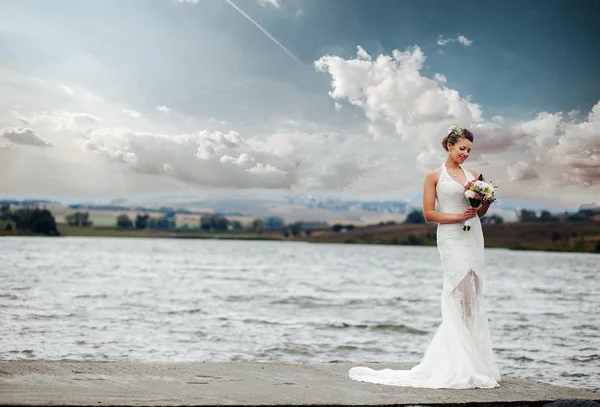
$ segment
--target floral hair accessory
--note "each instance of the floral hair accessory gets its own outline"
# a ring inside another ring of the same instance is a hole
[[[451,134],[453,133],[459,137],[464,137],[463,129],[457,126],[451,126],[449,129],[449,134]]]

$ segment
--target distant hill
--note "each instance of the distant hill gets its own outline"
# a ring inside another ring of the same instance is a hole
[[[106,224],[112,222],[109,217],[119,213],[145,213],[158,215],[165,214],[195,217],[188,219],[193,225],[196,221],[196,217],[213,214],[239,218],[243,223],[255,218],[282,217],[286,222],[301,221],[310,221],[334,223],[373,224],[390,221],[402,222],[413,209],[421,210],[421,200],[417,197],[381,200],[353,198],[328,194],[284,194],[267,191],[263,193],[239,191],[232,193],[221,193],[214,191],[195,193],[189,194],[145,197],[119,198],[111,200],[101,200],[76,203],[72,199],[61,203],[59,199],[3,199],[0,203],[36,207],[62,205],[63,209],[56,208],[61,217],[73,211],[89,211],[96,212],[96,221]],[[535,206],[527,205],[523,202],[504,201],[493,205],[488,213],[502,217],[506,223],[518,221],[519,213],[526,207],[533,216],[544,211]],[[585,220],[590,218],[589,213],[600,215],[600,207],[595,203],[587,203],[571,213],[586,212]],[[556,212],[556,219],[568,218],[567,212]]]

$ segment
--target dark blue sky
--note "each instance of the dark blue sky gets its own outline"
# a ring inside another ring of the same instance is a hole
[[[532,111],[569,111],[576,108],[586,111],[598,101],[600,94],[600,0],[556,1],[438,1],[434,0],[412,1],[378,0],[306,0],[301,3],[306,12],[300,24],[292,24],[286,20],[272,20],[258,14],[256,18],[291,51],[307,64],[328,52],[348,58],[355,55],[356,44],[360,44],[370,54],[389,53],[394,49],[402,49],[417,44],[425,52],[428,63],[422,74],[441,72],[447,77],[449,86],[466,95],[473,95],[475,102],[482,104],[486,115],[502,115],[508,118],[521,119]],[[457,43],[439,47],[436,42],[439,35],[446,37],[464,35],[474,42],[471,47],[460,47]],[[452,50],[446,53],[447,46],[452,46]]]
[[[257,0],[233,0],[308,67],[303,69],[252,24],[222,0],[201,0],[196,4],[183,4],[173,8],[173,0],[109,0],[97,2],[27,0],[22,2],[9,2],[3,11],[11,24],[22,24],[21,20],[35,21],[40,35],[50,42],[62,32],[61,43],[46,48],[31,39],[5,62],[19,69],[35,69],[18,65],[19,60],[28,65],[39,65],[41,56],[51,60],[76,52],[89,52],[119,76],[112,84],[120,80],[135,81],[140,91],[165,93],[178,87],[177,79],[186,78],[178,95],[191,88],[189,77],[193,76],[197,93],[209,92],[215,104],[201,107],[218,114],[214,106],[228,103],[234,94],[241,104],[256,104],[255,94],[269,95],[279,92],[279,97],[263,97],[264,109],[284,115],[300,112],[311,120],[319,120],[319,111],[332,104],[323,90],[331,79],[315,72],[311,64],[326,53],[352,59],[359,44],[372,56],[418,45],[428,58],[422,74],[429,77],[438,71],[447,77],[447,85],[481,105],[487,118],[500,114],[508,120],[524,120],[541,111],[556,112],[577,109],[587,112],[600,98],[600,51],[600,0],[496,1],[416,0],[280,0],[280,9],[261,6]],[[436,44],[440,35],[447,38],[463,35],[474,42],[469,48],[454,42],[441,47]],[[277,88],[267,89],[256,81],[285,84],[290,93]],[[170,97],[165,102],[190,107],[191,99]],[[234,115],[245,116],[240,107],[227,105]],[[245,97],[239,86],[247,88],[251,97]],[[139,64],[137,71],[132,73],[132,64]]]

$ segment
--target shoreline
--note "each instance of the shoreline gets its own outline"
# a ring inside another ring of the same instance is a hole
[[[221,240],[244,240],[352,244],[367,244],[401,246],[436,246],[435,236],[437,224],[399,224],[387,226],[368,226],[345,232],[334,232],[327,230],[315,230],[307,236],[285,237],[281,230],[266,230],[262,233],[253,231],[243,231],[211,232],[192,229],[153,230],[119,229],[112,227],[79,227],[58,224],[61,236],[70,237],[143,238],[202,239]],[[517,223],[494,225],[484,225],[485,248],[499,248],[508,250],[589,253],[600,253],[600,222],[573,222],[571,223]],[[30,233],[10,232],[0,229],[0,236],[40,236]]]
[[[430,389],[388,386],[352,381],[346,376],[349,368],[364,363],[326,363],[322,364],[288,363],[231,362],[217,363],[191,362],[185,363],[129,361],[124,362],[76,361],[9,361],[0,361],[0,406],[208,406],[227,405],[250,406],[297,406],[320,405],[352,406],[361,405],[425,405],[454,406],[458,404],[476,406],[541,406],[558,400],[579,399],[600,401],[600,392],[561,386],[504,376],[500,387],[492,389]],[[373,368],[409,369],[414,363],[382,364],[368,363]]]

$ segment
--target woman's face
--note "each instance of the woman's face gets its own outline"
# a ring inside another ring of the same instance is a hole
[[[470,155],[472,142],[467,139],[461,137],[454,145],[450,145],[449,152],[455,161],[460,164],[464,162],[468,157]]]

